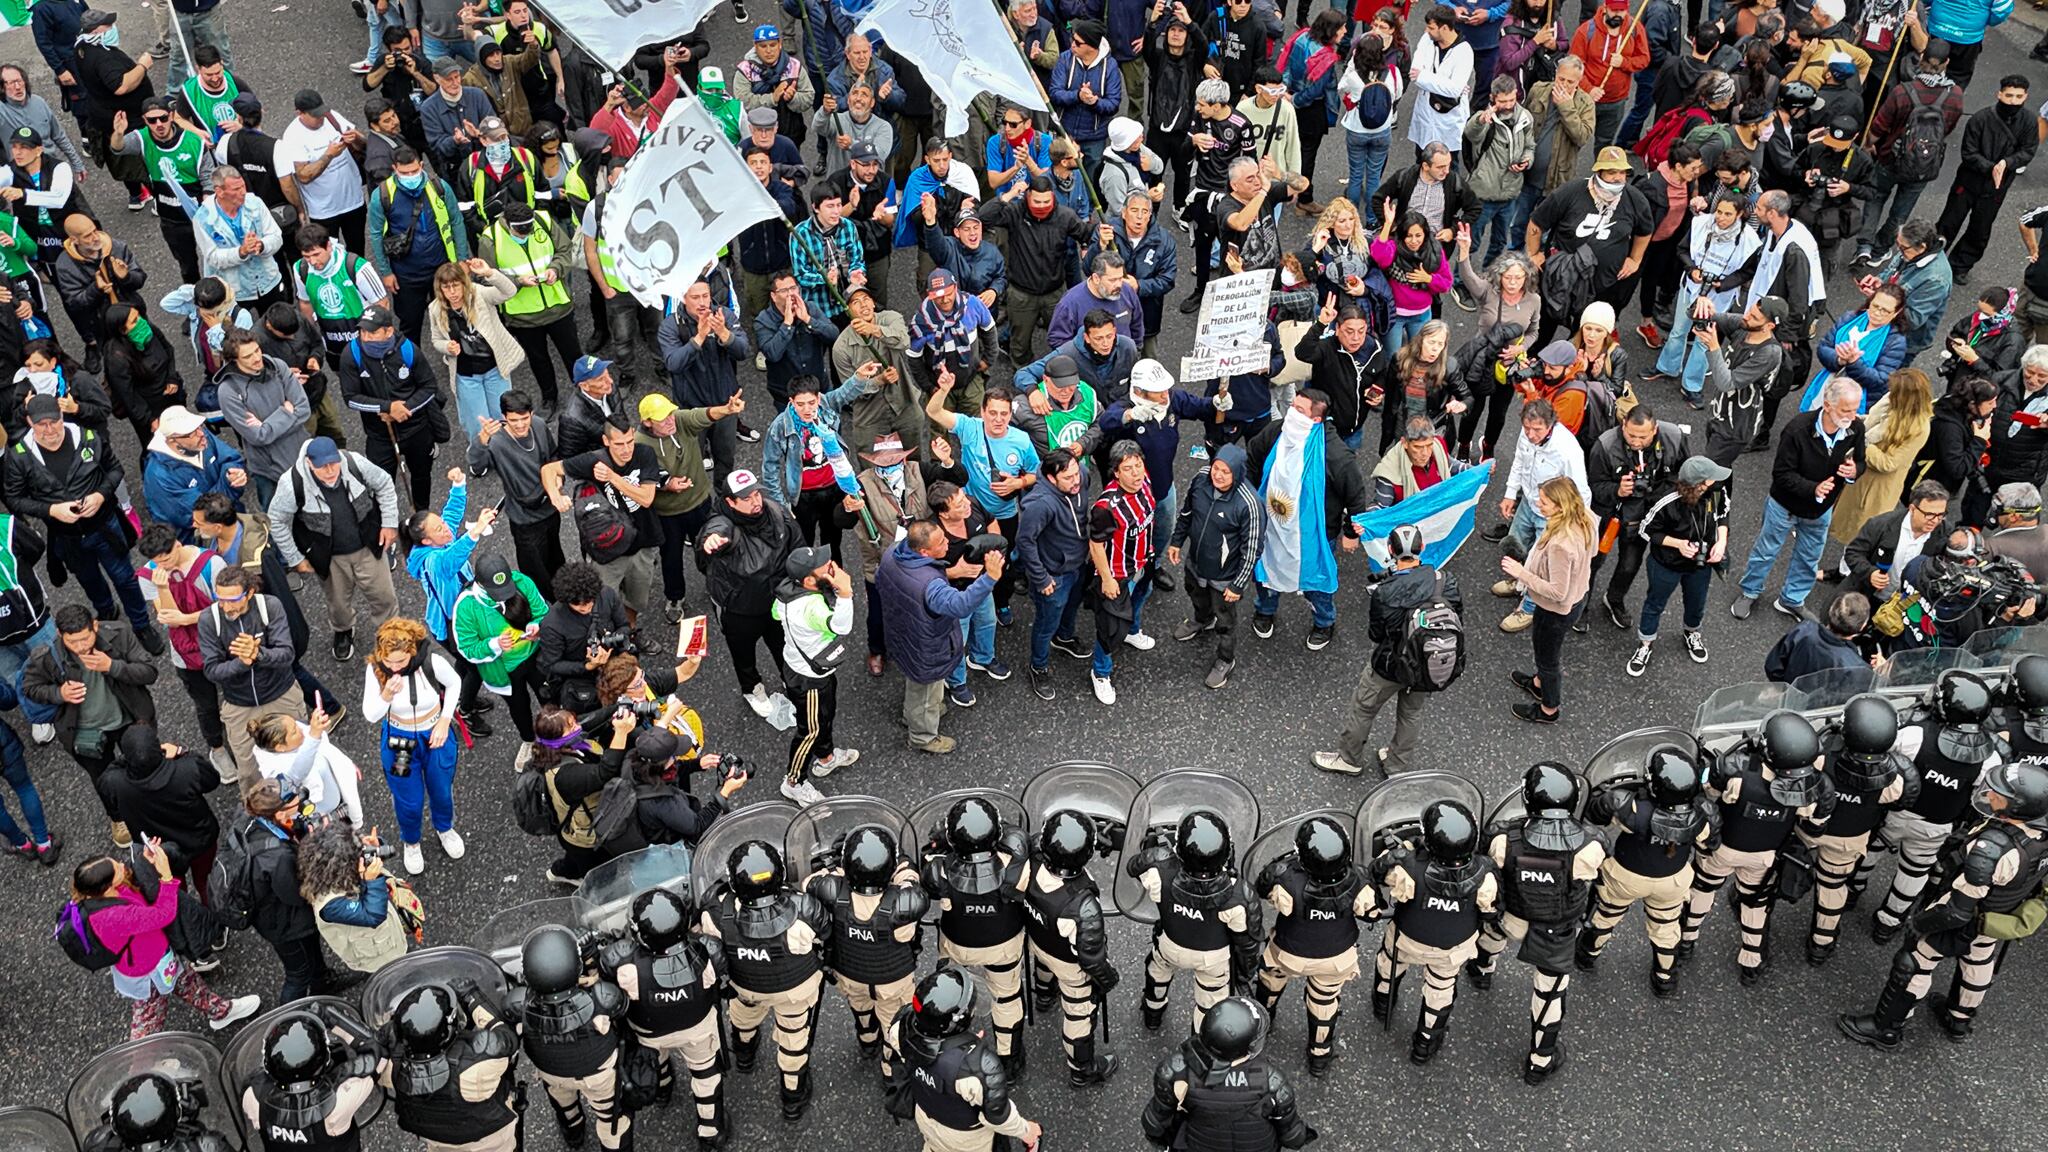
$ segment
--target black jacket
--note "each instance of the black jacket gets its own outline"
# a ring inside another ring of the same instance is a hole
[[[1902,523],[1910,512],[1910,507],[1902,506],[1868,519],[1845,549],[1845,558],[1850,574],[1844,589],[1860,592],[1870,599],[1874,608],[1888,599],[1903,566],[1894,563]],[[1953,518],[1945,516],[1943,522],[1936,526],[1923,547],[1922,555],[1936,554],[1941,550],[1954,526]],[[1873,588],[1870,577],[1879,572],[1887,573],[1894,582],[1884,592]]]
[[[2000,114],[2001,105],[1995,103],[1972,114],[1963,128],[1961,158],[1957,173],[1956,191],[1961,193],[1964,177],[1970,177],[1988,183],[1993,168],[2001,161],[2007,162],[2004,187],[2010,188],[2017,175],[2030,163],[2038,146],[2037,119],[2030,104],[2019,107],[2019,114],[2008,119]]]
[[[785,560],[804,539],[793,515],[786,507],[764,497],[762,513],[744,518],[722,500],[698,532],[697,564],[708,575],[711,598],[720,610],[767,617],[774,599],[774,586],[782,579]],[[727,543],[715,553],[708,552],[702,542],[714,535],[726,536]]]
[[[1986,482],[1982,460],[1983,442],[1976,438],[1968,415],[1956,404],[1945,398],[1934,406],[1929,436],[1909,470],[1907,488],[1927,478],[1942,485],[1956,500],[1967,503],[1985,491]],[[1998,436],[1997,413],[1994,413],[1993,436]]]
[[[1058,203],[1044,221],[1034,219],[1026,209],[1022,193],[1013,200],[993,198],[979,209],[979,217],[989,226],[1007,228],[1007,241],[1003,248],[1011,285],[1021,292],[1036,295],[1060,294],[1069,286],[1069,263],[1065,252],[1068,240],[1085,247],[1091,236],[1091,228],[1069,208]]]
[[[65,429],[78,458],[67,476],[60,478],[45,465],[43,454],[32,438],[18,439],[8,447],[0,472],[0,486],[7,508],[17,515],[48,521],[51,533],[76,536],[107,526],[120,511],[114,494],[125,473],[109,442],[94,431],[68,424]],[[52,505],[80,501],[95,493],[102,495],[103,505],[94,517],[67,524],[50,517]]]
[[[168,759],[162,755],[158,735],[150,728],[132,727],[123,734],[121,766],[100,775],[100,786],[132,833],[157,836],[163,840],[174,871],[182,873],[194,858],[216,845],[220,824],[206,795],[220,787],[220,776],[204,756],[190,752]]]
[[[1438,570],[1425,564],[1410,569],[1396,570],[1373,586],[1369,602],[1368,637],[1373,645],[1370,661],[1372,672],[1385,679],[1392,679],[1394,658],[1404,635],[1404,618],[1415,609],[1429,603],[1436,597]],[[1443,598],[1462,615],[1462,598],[1455,578],[1445,572],[1441,577]]]
[[[1455,162],[1443,182],[1445,204],[1443,227],[1455,228],[1458,222],[1476,224],[1482,204]],[[1376,196],[1380,202],[1390,198],[1395,201],[1395,219],[1408,211],[1413,194],[1420,177],[1420,165],[1411,165],[1392,174],[1379,187]]]
[[[301,896],[296,864],[296,843],[287,836],[281,837],[274,824],[264,819],[249,816],[243,826],[243,836],[248,852],[254,898],[249,925],[262,939],[273,944],[314,937],[318,931],[311,905]]]
[[[1816,500],[1815,489],[1821,481],[1835,474],[1843,461],[1854,460],[1860,479],[1864,463],[1864,427],[1860,418],[1844,431],[1830,450],[1817,435],[1818,411],[1794,415],[1780,431],[1773,461],[1770,496],[1796,518],[1811,519],[1831,510],[1847,485],[1839,479],[1826,497]]]
[[[67,355],[60,361],[67,391],[78,405],[78,411],[66,417],[69,422],[94,431],[104,439],[112,412],[111,398],[103,386],[86,373],[81,366]],[[24,406],[34,394],[34,387],[25,377],[14,382],[8,389],[4,406],[0,406],[0,426],[4,426],[10,441],[25,439],[29,432]]]
[[[1319,390],[1329,397],[1327,420],[1340,436],[1348,436],[1362,426],[1367,409],[1364,392],[1379,380],[1382,364],[1387,358],[1378,339],[1369,334],[1360,350],[1366,353],[1363,361],[1343,349],[1335,337],[1319,321],[1310,324],[1294,348],[1294,357],[1311,367],[1311,378],[1303,387]]]
[[[1834,668],[1856,668],[1868,665],[1853,640],[1839,637],[1814,620],[1804,620],[1786,633],[1766,657],[1764,667],[1766,678],[1773,682],[1789,683],[1801,676]]]
[[[578,388],[572,388],[563,399],[555,430],[556,458],[563,460],[602,448],[605,413]],[[624,411],[625,400],[616,390],[609,399],[614,411]]]
[[[366,436],[382,440],[394,434],[400,441],[430,435],[435,442],[446,442],[451,436],[449,421],[439,398],[433,362],[436,357],[400,335],[389,352],[381,358],[368,357],[359,341],[351,344],[336,366],[344,405],[361,415]],[[381,415],[390,411],[393,402],[402,402],[411,413],[405,421],[387,425]]]
[[[1677,425],[1658,420],[1656,436],[1648,447],[1638,451],[1626,445],[1619,424],[1603,433],[1586,453],[1585,467],[1592,496],[1592,510],[1601,518],[1618,518],[1630,524],[1639,522],[1655,499],[1670,487],[1679,467],[1691,452],[1685,431]],[[1626,498],[1619,495],[1621,480],[1632,473],[1636,476],[1632,494]]]
[[[156,714],[149,687],[158,680],[159,668],[138,641],[127,622],[100,621],[95,649],[111,658],[111,667],[102,675],[131,723],[155,724]],[[82,680],[85,671],[77,656],[60,642],[32,654],[25,668],[22,692],[29,699],[58,708],[56,723],[59,742],[68,751],[76,749],[80,706],[63,702],[60,688],[65,681]],[[106,750],[111,755],[114,750],[110,743]]]
[[[537,662],[545,681],[554,684],[557,694],[562,681],[587,681],[594,684],[596,672],[585,667],[588,637],[625,630],[627,623],[622,600],[616,589],[601,585],[590,615],[579,614],[563,603],[554,604],[539,625]]]
[[[1490,397],[1507,391],[1510,386],[1499,381],[1496,376],[1501,350],[1525,334],[1525,325],[1500,321],[1461,343],[1454,354],[1460,368],[1465,394],[1469,397]]]
[[[1355,539],[1360,535],[1351,517],[1372,507],[1371,488],[1351,451],[1342,441],[1329,421],[1325,420],[1320,426],[1324,436],[1325,464],[1325,533],[1333,542],[1344,536]],[[1251,442],[1247,450],[1249,459],[1246,479],[1256,487],[1263,483],[1263,468],[1283,430],[1283,421],[1275,420]]]
[[[1993,487],[2016,480],[2039,484],[2048,478],[2048,421],[2033,427],[2015,423],[2014,418],[2029,402],[2022,370],[2014,369],[1997,376],[2000,394],[1992,420],[1987,479]]]

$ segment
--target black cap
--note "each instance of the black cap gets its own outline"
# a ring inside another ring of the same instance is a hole
[[[231,101],[231,105],[237,115],[246,120],[253,115],[260,115],[263,107],[261,101],[254,93],[246,92],[241,92]]]
[[[379,304],[366,307],[359,321],[359,331],[374,331],[395,326],[396,320],[392,311],[384,305]]]
[[[31,147],[41,147],[43,143],[43,137],[34,127],[23,125],[15,129],[9,138],[9,144],[18,144]]]
[[[26,406],[26,415],[30,424],[62,419],[62,412],[56,397],[38,394],[28,400]]]
[[[89,9],[81,15],[79,24],[80,30],[84,32],[90,32],[98,28],[114,23],[118,16],[110,11],[98,9]]]
[[[1852,140],[1858,135],[1861,127],[1861,121],[1855,114],[1841,113],[1830,118],[1827,124],[1829,135],[1836,140]]]
[[[636,756],[643,760],[657,764],[663,764],[680,754],[681,744],[677,737],[667,730],[643,727],[635,736],[633,750]]]
[[[785,562],[785,574],[793,581],[800,582],[831,561],[830,549],[819,547],[799,547],[792,552]]]
[[[512,566],[501,556],[495,553],[488,553],[477,559],[474,565],[476,582],[495,600],[501,603],[513,603],[524,596],[514,579]]]
[[[300,89],[294,97],[293,104],[295,110],[302,113],[317,114],[324,112],[326,108],[324,99],[317,91],[310,89]]]

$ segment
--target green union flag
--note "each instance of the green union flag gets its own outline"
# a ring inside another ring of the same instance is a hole
[[[21,27],[29,22],[29,3],[25,0],[0,0],[0,18],[4,18],[5,26],[9,28]]]

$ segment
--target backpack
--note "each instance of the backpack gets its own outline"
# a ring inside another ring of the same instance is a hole
[[[558,829],[553,803],[549,793],[545,773],[529,769],[520,773],[516,779],[512,797],[512,810],[516,825],[525,833],[537,836],[553,835]]]
[[[1582,448],[1589,450],[1606,431],[1616,426],[1619,420],[1617,399],[1604,383],[1586,379],[1575,379],[1561,388],[1560,393],[1576,389],[1584,394],[1583,418],[1576,436]]]
[[[127,952],[126,946],[120,953],[109,949],[97,937],[89,923],[91,915],[101,909],[122,904],[122,900],[111,898],[95,898],[82,901],[67,901],[58,914],[53,931],[53,940],[72,963],[90,972],[99,972],[113,967]]]
[[[630,517],[614,503],[603,485],[593,481],[578,484],[573,508],[578,537],[585,554],[591,561],[602,564],[617,560],[630,552],[637,541],[637,530]]]
[[[1390,88],[1381,80],[1372,80],[1365,85],[1358,98],[1357,108],[1359,123],[1367,132],[1375,132],[1387,125],[1393,114],[1394,103]]]
[[[1705,109],[1687,106],[1672,109],[1659,116],[1634,146],[1634,152],[1653,168],[1667,159],[1671,146],[1688,135],[1693,128],[1702,121],[1711,122],[1711,116]]]
[[[1404,613],[1401,638],[1392,661],[1393,679],[1407,689],[1422,692],[1437,692],[1447,689],[1459,676],[1465,668],[1465,636],[1460,613],[1444,597],[1442,572],[1437,572],[1431,598],[1427,603]]]
[[[256,903],[254,862],[243,827],[231,826],[222,831],[207,887],[206,906],[223,926],[236,931],[250,928]]]
[[[1898,182],[1920,182],[1930,180],[1939,174],[1945,156],[1946,124],[1944,115],[1937,102],[1923,102],[1918,93],[1909,89],[1909,113],[1905,128],[1894,140],[1886,156],[1887,164]],[[1935,101],[1944,100],[1946,92],[1936,90]]]
[[[1735,140],[1732,127],[1711,119],[1693,126],[1682,138],[1684,142],[1701,151],[1703,156],[1707,155],[1709,148],[1724,150],[1734,146]]]

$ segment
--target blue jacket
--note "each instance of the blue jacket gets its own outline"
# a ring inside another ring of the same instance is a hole
[[[782,211],[782,217],[759,221],[741,232],[737,239],[738,261],[742,270],[760,275],[767,275],[790,268],[789,239],[791,226],[807,217],[808,209],[803,205],[799,191],[781,179],[771,178],[765,187]]]
[[[665,367],[670,374],[672,397],[681,408],[713,407],[724,403],[741,388],[737,380],[737,364],[751,360],[754,351],[743,324],[731,309],[722,309],[731,336],[730,343],[722,346],[709,337],[701,347],[692,341],[697,329],[696,321],[678,307],[661,321],[656,342]]]
[[[1946,40],[1953,44],[1973,45],[1981,42],[1988,27],[2004,23],[2013,12],[2013,0],[1931,0],[1927,31],[1930,36]]]
[[[1104,23],[1112,57],[1120,63],[1137,58],[1142,50],[1142,42],[1148,30],[1151,5],[1144,0],[1106,0]]]
[[[1092,68],[1080,64],[1072,49],[1062,52],[1054,66],[1049,95],[1067,133],[1078,143],[1092,143],[1106,140],[1109,121],[1117,115],[1123,101],[1123,87],[1119,68],[1113,54],[1100,56]],[[1078,94],[1083,85],[1090,85],[1098,99],[1094,106],[1082,103]]]
[[[455,601],[475,579],[470,561],[478,542],[461,529],[467,505],[467,484],[452,487],[440,515],[456,535],[451,542],[442,546],[422,545],[413,548],[407,558],[407,571],[423,588],[426,598],[424,622],[436,640],[446,642],[450,635],[450,627]]]
[[[962,291],[977,295],[983,291],[993,290],[1000,297],[1007,288],[1006,264],[1002,253],[993,242],[985,239],[979,247],[970,252],[953,237],[936,228],[923,229],[922,247],[936,265],[953,272]]]
[[[769,499],[786,506],[793,506],[800,489],[803,460],[802,435],[794,406],[784,406],[765,432],[761,478]],[[818,422],[839,434],[842,410],[864,394],[864,383],[857,377],[853,377],[822,396]],[[846,437],[841,433],[843,447]]]
[[[931,685],[948,677],[964,655],[964,639],[959,622],[968,618],[993,591],[994,583],[985,572],[965,590],[953,589],[944,576],[944,562],[914,551],[906,540],[896,542],[884,555],[877,571],[877,594],[880,598],[889,658],[896,662],[909,682]]]
[[[320,919],[331,923],[363,928],[374,928],[383,924],[389,912],[389,887],[381,881],[364,883],[359,897],[342,896],[332,899],[321,905],[316,914]]]
[[[905,90],[897,79],[894,67],[877,55],[870,63],[870,87],[877,90],[885,83],[890,87],[889,95],[882,97],[877,91],[875,106],[881,112],[887,114],[892,123],[905,102],[906,96]],[[849,105],[848,93],[849,83],[842,47],[842,60],[830,70],[825,81],[825,88],[837,101],[839,108],[844,109]]]
[[[242,454],[208,430],[198,466],[153,444],[144,457],[143,486],[146,506],[152,519],[175,527],[182,541],[192,544],[191,511],[198,498],[213,492],[225,493],[239,508],[241,491],[228,483],[227,472],[232,468],[247,468]]]
[[[1284,66],[1284,78],[1299,118],[1305,118],[1320,109],[1326,126],[1334,125],[1342,113],[1338,83],[1347,64],[1342,56],[1316,79],[1310,80],[1307,71],[1307,62],[1319,46],[1310,36],[1302,35],[1294,40],[1291,52]],[[1497,41],[1499,23],[1482,26],[1494,28]]]
[[[819,75],[827,74],[843,63],[845,39],[853,25],[849,22],[843,28],[839,21],[839,5],[826,0],[782,0],[781,7],[786,14],[797,19],[803,29],[804,61],[808,69]],[[840,98],[843,106],[845,97],[842,91]]]
[[[1059,491],[1049,482],[1036,483],[1021,497],[1015,551],[1029,589],[1039,590],[1052,580],[1081,570],[1088,554],[1088,542],[1080,526],[1088,519],[1089,512],[1085,495],[1087,485],[1084,475],[1083,490],[1071,496]]]
[[[1079,333],[1063,343],[1050,348],[1047,355],[1016,371],[1012,383],[1020,393],[1032,391],[1044,379],[1046,365],[1051,356],[1064,353],[1075,359],[1078,375],[1102,397],[1127,393],[1130,372],[1138,357],[1137,344],[1121,334],[1107,357],[1096,356]]]
[[[1177,276],[1177,248],[1169,230],[1155,225],[1134,245],[1125,235],[1120,221],[1113,213],[1110,219],[1114,232],[1116,249],[1124,258],[1128,275],[1135,280],[1145,320],[1145,330],[1149,335],[1162,331],[1163,302],[1174,286]],[[1084,268],[1100,248],[1099,240],[1090,244],[1082,259]]]
[[[72,71],[76,52],[75,46],[83,16],[90,6],[84,0],[42,0],[29,10],[34,37],[39,51],[54,73]]]

